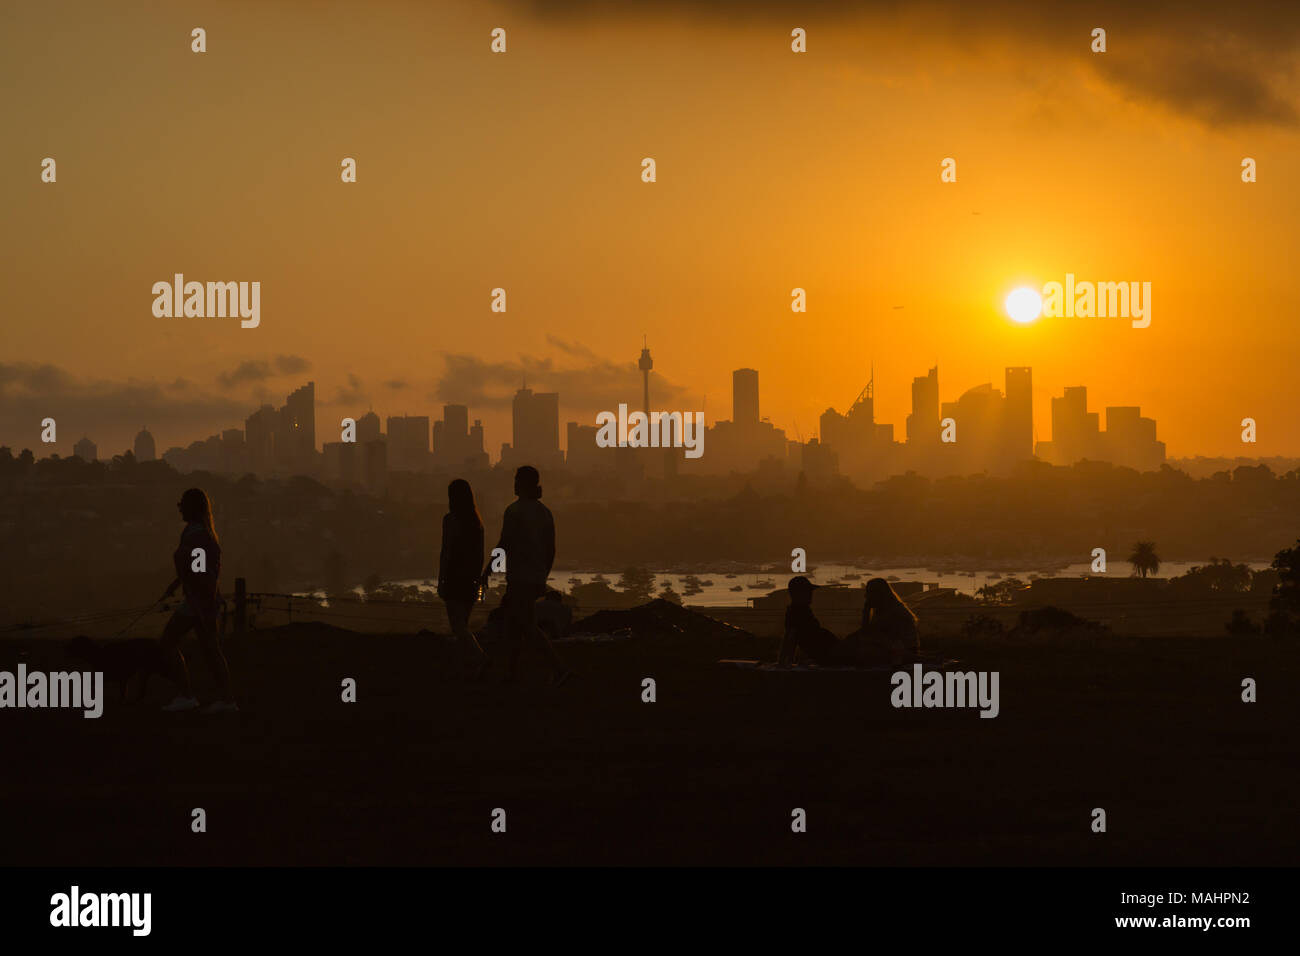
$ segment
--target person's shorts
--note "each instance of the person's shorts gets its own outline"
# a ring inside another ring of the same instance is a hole
[[[203,623],[207,623],[215,631],[218,617],[217,611],[215,607],[208,611],[196,610],[187,599],[173,612],[172,618],[179,623],[184,623],[196,628]]]

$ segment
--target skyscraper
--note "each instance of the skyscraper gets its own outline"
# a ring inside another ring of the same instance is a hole
[[[316,449],[315,432],[314,382],[309,382],[288,395],[286,403],[280,410],[280,420],[274,444],[275,467],[278,472],[304,474],[314,470]]]
[[[370,410],[356,420],[357,424],[356,435],[356,444],[363,445],[383,439],[381,421],[377,414]]]
[[[733,408],[732,421],[739,428],[757,425],[760,420],[759,409],[759,396],[758,373],[755,369],[744,368],[733,371]]]
[[[444,406],[443,419],[434,422],[432,430],[433,442],[432,458],[435,467],[445,469],[459,469],[467,467],[486,467],[486,456],[483,446],[483,431],[481,423],[476,419],[473,429],[469,427],[468,408],[462,405],[449,404]]]
[[[906,418],[906,437],[909,445],[931,445],[939,442],[940,407],[937,366],[930,369],[925,377],[914,377],[911,388],[912,411]]]
[[[143,427],[135,437],[133,447],[133,455],[137,461],[152,461],[156,459],[156,442],[147,428]]]
[[[512,443],[508,448],[509,464],[516,465],[530,464],[538,468],[554,466],[563,461],[559,447],[559,428],[558,393],[536,393],[523,386],[515,395],[512,405]]]
[[[1006,367],[1005,372],[1005,405],[1003,423],[1004,445],[1002,452],[1005,465],[1033,458],[1032,373],[1031,367]]]
[[[429,463],[430,421],[428,416],[390,416],[386,421],[388,435],[387,468],[390,472],[400,471],[417,472],[426,470]]]

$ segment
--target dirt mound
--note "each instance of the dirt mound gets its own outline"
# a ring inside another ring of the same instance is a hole
[[[1066,610],[1053,606],[1047,606],[1021,611],[1017,623],[1010,633],[1012,637],[1045,634],[1068,634],[1099,633],[1108,630],[1101,623],[1081,618]]]
[[[571,634],[610,634],[620,631],[629,631],[633,637],[676,635],[691,638],[704,638],[749,636],[747,631],[691,610],[665,599],[655,599],[645,604],[626,609],[604,609],[578,621],[571,628]]]

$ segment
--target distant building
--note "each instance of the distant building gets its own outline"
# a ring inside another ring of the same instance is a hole
[[[488,457],[483,444],[483,428],[480,420],[475,420],[473,427],[469,426],[468,408],[463,405],[448,404],[444,406],[442,420],[434,421],[432,428],[432,459],[434,467],[443,470],[482,469],[488,466]]]
[[[702,458],[684,459],[676,464],[684,474],[696,471],[715,474],[750,471],[759,467],[760,463],[772,458],[782,468],[787,458],[785,433],[759,416],[758,371],[746,368],[733,371],[733,411],[731,420],[718,421],[706,429]]]
[[[1039,458],[1057,465],[1068,466],[1082,460],[1104,461],[1142,471],[1158,470],[1167,458],[1165,444],[1156,439],[1156,420],[1141,416],[1138,406],[1112,406],[1106,408],[1106,429],[1099,429],[1099,413],[1087,411],[1087,391],[1085,386],[1066,387],[1062,396],[1052,398],[1052,439],[1038,443],[1036,451]]]
[[[363,446],[364,478],[364,485],[369,491],[382,492],[387,486],[388,475],[387,458],[387,442],[380,440],[375,440],[367,443]]]
[[[896,469],[900,453],[894,442],[893,425],[874,422],[874,367],[869,381],[862,389],[846,413],[842,414],[830,407],[819,418],[820,444],[834,452],[840,469],[846,474],[860,479],[875,480],[885,477]]]
[[[381,421],[378,415],[372,410],[356,419],[356,444],[364,445],[372,441],[382,440],[383,436],[381,428]]]
[[[1032,369],[1028,367],[1007,367],[1005,371],[1005,409],[1003,425],[1003,445],[1001,452],[1005,461],[1012,464],[1031,459],[1034,453],[1032,398]]]
[[[528,464],[541,469],[559,466],[564,461],[559,446],[559,416],[558,393],[536,393],[523,386],[515,395],[512,405],[512,444],[502,446],[502,461],[512,467]]]
[[[1115,406],[1105,408],[1106,422],[1103,446],[1106,458],[1114,464],[1142,471],[1157,471],[1166,459],[1165,444],[1156,439],[1156,423],[1154,419],[1141,416],[1139,406]]]
[[[135,437],[133,447],[133,455],[137,461],[152,461],[156,459],[156,446],[155,439],[145,426]]]
[[[314,382],[310,382],[289,394],[286,403],[280,410],[279,430],[274,443],[274,454],[276,471],[286,474],[308,474],[314,471],[316,451],[315,431]]]
[[[733,409],[732,420],[736,425],[743,427],[758,424],[760,420],[759,407],[759,387],[757,370],[746,368],[733,370]]]
[[[249,468],[253,473],[261,475],[271,474],[276,432],[281,419],[271,404],[264,404],[246,419],[244,431]]]
[[[428,416],[390,416],[387,420],[387,467],[389,472],[403,471],[410,472],[426,471],[430,463],[430,420]]]
[[[598,428],[594,425],[583,425],[576,422],[567,422],[566,427],[566,465],[569,470],[576,473],[587,473],[599,471],[612,471],[616,469],[615,455],[611,453],[611,449],[603,449],[597,446],[596,439]]]
[[[937,367],[932,367],[925,377],[914,377],[911,388],[912,412],[907,417],[905,425],[908,446],[923,446],[939,444],[940,438],[940,405]]]
[[[327,479],[349,484],[360,483],[362,479],[363,446],[355,442],[340,442],[325,443],[323,447],[324,474]]]
[[[95,462],[97,459],[97,445],[85,436],[74,445],[74,456],[88,462]]]

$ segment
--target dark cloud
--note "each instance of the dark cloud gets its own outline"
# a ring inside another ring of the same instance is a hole
[[[799,24],[810,30],[810,50],[816,50],[815,29],[883,27],[923,63],[928,57],[954,55],[1019,69],[1026,65],[1057,73],[1065,63],[1082,67],[1129,100],[1199,121],[1208,126],[1271,125],[1293,129],[1300,121],[1295,104],[1300,46],[1300,4],[1255,0],[1226,4],[1216,0],[1187,0],[1177,3],[1134,3],[1130,0],[1097,0],[1086,5],[1046,4],[1038,0],[997,0],[975,5],[962,0],[920,0],[906,4],[893,0],[807,0],[798,4],[763,0],[514,0],[513,5],[535,18],[557,24],[669,20],[710,29],[790,28]],[[1094,27],[1107,29],[1107,52],[1095,55],[1089,48]]]
[[[311,363],[303,357],[292,355],[278,355],[275,361],[276,368],[280,374],[299,374],[311,370]]]
[[[582,359],[579,364],[559,364],[554,359],[522,356],[516,361],[489,362],[470,355],[452,353],[444,354],[445,371],[432,397],[442,402],[464,404],[474,408],[507,408],[523,382],[533,391],[558,391],[562,410],[583,411],[615,409],[620,401],[639,406],[642,392],[642,377],[634,362],[613,362],[596,356],[583,346],[548,337],[549,342],[568,358]],[[660,407],[670,407],[685,393],[683,388],[654,373],[651,378],[652,403]]]
[[[270,378],[282,375],[299,374],[312,368],[310,362],[300,356],[288,355],[279,355],[271,362],[264,360],[247,360],[240,363],[234,370],[217,374],[217,382],[222,388],[229,389],[242,384],[265,381]]]
[[[218,374],[216,380],[222,388],[229,389],[241,384],[261,381],[271,376],[270,364],[265,361],[257,360],[247,360],[242,362],[232,371]]]
[[[406,381],[394,379],[396,380],[390,380],[383,383],[386,388],[396,391],[404,390],[410,386]]]
[[[349,374],[347,386],[337,386],[334,397],[328,403],[335,405],[358,405],[368,402],[368,394],[364,389],[361,379],[353,374]]]
[[[159,440],[159,445],[188,442],[228,427],[242,427],[244,418],[252,411],[250,403],[219,395],[207,394],[187,385],[177,388],[180,379],[167,385],[132,379],[122,382],[80,379],[51,364],[0,363],[0,441],[15,448],[30,447],[41,457],[40,421],[47,416],[56,419],[59,440],[55,447],[62,453],[84,434],[99,444],[101,454],[108,456],[126,448],[141,426],[146,424]]]

